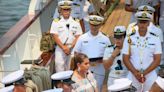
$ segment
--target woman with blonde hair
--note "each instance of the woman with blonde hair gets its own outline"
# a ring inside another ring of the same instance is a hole
[[[76,53],[72,59],[71,62],[71,67],[70,67],[74,72],[72,76],[72,80],[76,83],[72,84],[72,86],[75,91],[76,92],[83,92],[81,91],[88,92],[98,92],[97,85],[96,81],[93,75],[89,70],[89,68],[90,66],[88,57],[84,54],[80,53]]]

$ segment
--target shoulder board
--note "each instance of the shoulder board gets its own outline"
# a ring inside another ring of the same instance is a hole
[[[108,48],[113,47],[114,47],[114,45],[109,45],[106,47],[110,47]]]
[[[133,26],[133,27],[137,26],[137,24],[136,22]]]
[[[136,32],[131,32],[133,33],[129,34],[129,36],[133,36],[135,33]]]
[[[61,19],[60,18],[56,18],[52,21],[57,22]]]
[[[150,33],[150,34],[157,37],[157,35],[155,33],[151,32]]]
[[[101,33],[106,36],[108,36],[103,32]]]
[[[135,33],[136,31],[134,27],[138,24],[136,22],[132,27],[132,33]]]
[[[72,18],[77,22],[81,21],[80,20],[76,18]]]

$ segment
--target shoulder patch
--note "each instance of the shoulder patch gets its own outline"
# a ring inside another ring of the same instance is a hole
[[[150,33],[150,34],[157,37],[157,35],[155,33],[151,32]]]

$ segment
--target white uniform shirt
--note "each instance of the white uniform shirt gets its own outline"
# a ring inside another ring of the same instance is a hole
[[[147,32],[146,36],[145,37],[141,37],[138,32],[137,30],[136,33],[134,35],[130,36],[132,44],[131,42],[131,47],[130,54],[131,52],[130,59],[130,60],[132,64],[136,69],[141,70],[139,69],[144,69],[144,70],[148,68],[151,64],[153,61],[153,55],[156,54],[161,54],[162,52],[161,47],[161,43],[159,38],[151,34],[149,33],[151,32]],[[126,37],[124,41],[124,43],[122,53],[128,55],[129,53],[129,47],[128,38]],[[141,63],[142,60],[142,65]]]
[[[116,74],[113,73],[113,71],[117,70],[119,68],[119,66],[117,62],[118,62],[119,59],[121,61],[121,65],[123,69],[122,70],[127,71],[127,69],[126,66],[124,65],[124,63],[123,63],[123,59],[122,59],[122,49],[119,55],[114,59],[114,61],[111,67],[110,67],[111,71],[109,75],[113,77],[118,77],[118,76],[116,76]],[[108,58],[110,58],[111,55],[112,55],[113,52],[115,47],[114,46],[111,46],[106,48],[105,52],[104,52],[104,57],[103,58],[104,60],[107,60]],[[112,71],[112,70],[114,70]],[[125,74],[127,74],[125,73]],[[116,68],[117,68],[117,69]],[[119,69],[120,70],[120,69]],[[118,74],[117,75],[118,75]]]
[[[64,45],[64,43],[67,44],[72,44],[73,40],[74,40],[76,35],[78,35],[82,34],[82,30],[79,23],[72,19],[74,18],[71,17],[67,20],[66,20],[62,17],[59,21],[55,22],[57,21],[53,21],[51,26],[50,33],[55,34],[56,34],[60,37],[59,38]],[[69,29],[68,27],[69,24]]]
[[[158,36],[162,43],[163,41],[163,33],[161,29],[156,26],[151,22],[150,23],[148,27],[149,32],[151,32],[155,34],[157,36]],[[132,28],[134,27],[135,30],[138,30],[138,26],[136,24],[138,23],[134,22],[130,24],[129,23],[127,30],[127,35],[132,33]]]
[[[157,5],[158,4],[158,0],[125,0],[125,4],[130,5],[132,5],[136,10],[139,6],[143,5],[147,5],[152,6],[152,7]],[[130,24],[131,23],[136,21],[136,19],[134,15],[136,13],[132,13]]]
[[[90,32],[90,31],[80,36],[75,46],[73,51],[83,53],[85,54],[90,58],[103,57],[105,49],[105,47],[111,45],[111,41],[110,43],[109,38],[104,35],[100,32],[99,32],[97,36],[93,36]]]

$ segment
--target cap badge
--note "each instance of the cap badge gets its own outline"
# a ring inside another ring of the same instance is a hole
[[[142,13],[142,17],[145,18],[147,17],[147,14],[146,13]]]
[[[95,21],[98,19],[95,17],[92,19]]]
[[[119,28],[115,31],[118,33],[121,33],[121,30]]]
[[[148,9],[147,5],[146,7],[145,5],[143,8],[144,11],[147,11]]]
[[[68,2],[64,2],[64,5],[67,6],[69,5]]]

